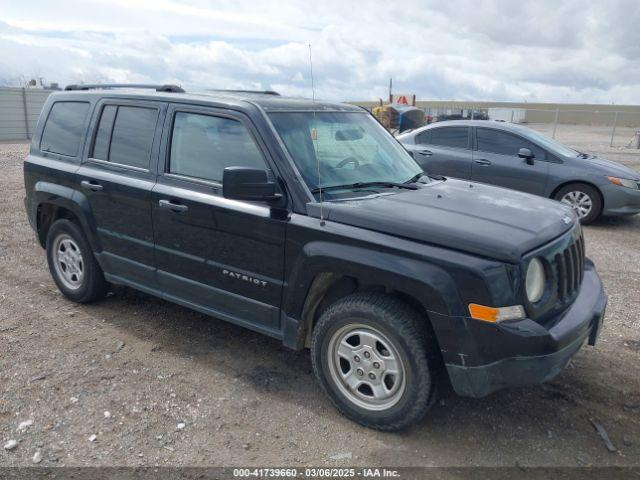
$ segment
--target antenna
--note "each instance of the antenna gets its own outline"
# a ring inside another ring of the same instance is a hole
[[[316,142],[316,158],[317,162],[318,184],[318,189],[320,205],[320,225],[324,226],[325,224],[323,212],[323,199],[320,169],[320,160],[318,154],[317,131],[315,127],[311,130],[312,140]],[[309,56],[310,72],[312,95],[312,102],[314,105],[313,111],[314,125],[315,125],[315,118],[316,114],[315,105],[315,94],[314,81],[312,60],[311,49],[311,43],[308,44],[309,50]]]

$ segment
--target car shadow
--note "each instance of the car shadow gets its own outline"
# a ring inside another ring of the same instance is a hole
[[[636,228],[640,227],[640,213],[639,215],[621,216],[611,216],[601,217],[597,219],[592,223],[584,228],[604,229],[612,227],[617,228]]]
[[[286,348],[278,340],[128,288],[116,287],[113,295],[90,308],[98,308],[107,322],[145,342],[151,354],[170,355],[189,360],[211,371],[212,377],[221,376],[234,382],[234,395],[239,399],[249,391],[259,398],[264,398],[264,405],[276,405],[280,402],[301,405],[314,416],[323,416],[325,420],[349,426],[357,432],[372,432],[345,419],[333,408],[315,380],[308,351],[296,351]],[[500,391],[481,399],[461,398],[456,395],[446,380],[440,383],[438,400],[431,411],[421,423],[408,431],[397,434],[374,432],[382,438],[396,438],[441,436],[447,439],[453,430],[458,435],[477,435],[481,432],[508,430],[516,418],[519,428],[533,430],[543,437],[559,429],[570,430],[576,415],[584,417],[590,406],[610,396],[611,392],[603,386],[589,384],[588,369],[597,367],[597,361],[579,352],[580,362],[589,364],[578,371],[570,368],[551,383],[524,388]],[[582,427],[592,428],[587,421]],[[591,391],[585,398],[584,390]]]
[[[116,286],[109,297],[91,307],[99,309],[101,315],[108,323],[146,343],[150,354],[171,355],[203,365],[214,374],[232,378],[239,383],[238,391],[248,387],[257,392],[268,392],[285,400],[291,400],[290,389],[296,385],[296,401],[302,400],[320,405],[318,398],[322,398],[320,388],[316,385],[308,350],[295,351],[283,346],[279,340],[129,288]]]

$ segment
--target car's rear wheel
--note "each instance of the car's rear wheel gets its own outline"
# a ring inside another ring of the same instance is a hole
[[[397,298],[382,294],[358,293],[344,298],[332,305],[323,313],[314,329],[312,337],[312,360],[315,373],[322,387],[336,407],[346,416],[362,425],[387,431],[404,429],[419,421],[433,403],[436,385],[435,378],[434,344],[425,325],[425,319],[412,308]]]
[[[108,285],[87,241],[80,227],[72,221],[65,219],[59,219],[51,226],[47,234],[46,241],[47,260],[51,274],[60,291],[71,300],[82,303],[89,302],[103,297],[108,290]]]
[[[578,183],[574,183],[562,187],[555,195],[555,199],[572,207],[582,224],[589,224],[599,217],[602,211],[602,200],[598,191],[593,187],[589,185]]]

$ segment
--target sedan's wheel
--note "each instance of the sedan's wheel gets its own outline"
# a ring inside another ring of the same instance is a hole
[[[103,297],[108,289],[108,284],[105,279],[102,270],[97,262],[81,228],[75,223],[67,219],[59,219],[48,230],[46,241],[47,258],[51,274],[60,291],[68,298],[74,301],[84,303]]]
[[[369,293],[356,293],[341,299],[324,311],[312,333],[312,360],[315,373],[322,387],[336,407],[349,418],[366,426],[388,431],[404,429],[418,422],[425,414],[435,399],[436,382],[435,378],[438,350],[427,324],[428,319],[397,298],[383,294]]]
[[[561,201],[566,204],[572,207],[576,213],[579,219],[583,219],[587,217],[591,211],[593,206],[593,202],[591,198],[585,193],[581,191],[572,191],[567,193],[562,197]]]
[[[565,204],[571,206],[582,224],[588,224],[595,220],[600,214],[602,210],[602,200],[596,189],[588,185],[575,183],[568,185],[562,188],[556,193],[555,198]]]

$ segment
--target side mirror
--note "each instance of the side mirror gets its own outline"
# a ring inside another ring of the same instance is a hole
[[[271,202],[279,199],[283,196],[276,192],[276,184],[268,180],[267,172],[264,170],[237,166],[235,167],[226,167],[223,172],[223,197],[236,200],[255,201],[266,201]]]
[[[528,165],[532,165],[534,164],[534,160],[533,160],[535,157],[531,150],[527,148],[521,148],[518,153],[518,157],[519,157],[525,160]]]

